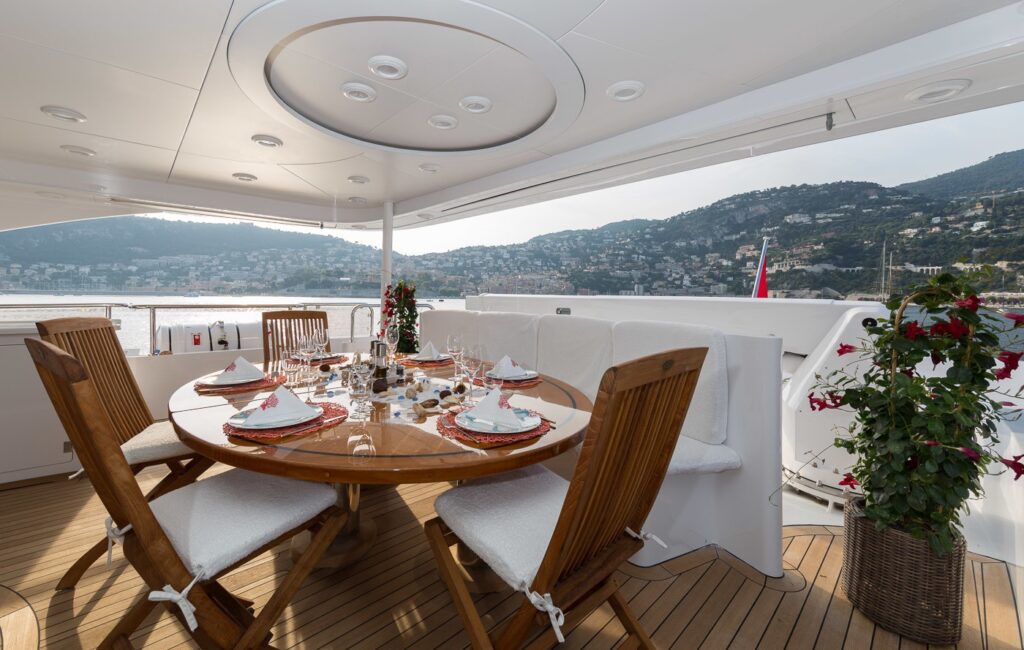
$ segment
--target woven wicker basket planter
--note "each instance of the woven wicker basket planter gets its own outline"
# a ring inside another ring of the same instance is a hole
[[[963,537],[959,537],[953,551],[943,556],[936,555],[925,540],[916,539],[908,533],[892,528],[880,532],[862,513],[860,499],[846,501],[844,512],[844,547],[842,583],[848,599],[870,619],[884,628],[919,642],[939,645],[956,644],[962,635],[963,581],[966,547]]]

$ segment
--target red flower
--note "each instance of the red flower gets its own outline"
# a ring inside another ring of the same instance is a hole
[[[976,295],[972,295],[960,300],[955,301],[955,306],[959,308],[966,309],[975,313],[983,300]]]
[[[947,335],[955,339],[961,338],[969,333],[969,327],[954,316],[950,316],[949,322],[941,321],[934,322],[929,331],[932,336],[938,336]]]
[[[963,447],[959,449],[962,453],[973,461],[977,462],[981,459],[981,455],[975,450],[971,448],[967,447]]]
[[[934,440],[929,440],[924,442],[924,444],[928,446],[933,446],[933,447],[937,446],[941,446],[941,442]]]
[[[1014,321],[1014,328],[1024,326],[1024,314],[1016,313],[1005,313],[1004,316],[1010,320]]]
[[[856,487],[860,485],[856,478],[850,473],[845,473],[843,478],[838,484],[845,487]]]
[[[808,394],[808,400],[812,411],[820,411],[837,408],[841,406],[842,396],[835,392],[829,392],[824,398],[815,396],[812,392]]]
[[[999,380],[1003,380],[1011,378],[1012,371],[1005,367],[995,370],[994,375],[995,379]]]
[[[906,338],[912,341],[928,333],[921,327],[917,321],[911,321],[904,326],[903,333]]]
[[[914,376],[914,370],[911,368],[907,368],[900,370],[900,372],[908,377],[913,378]]]
[[[1004,401],[1000,402],[1001,405],[1007,407],[1013,407],[1016,405],[1012,402],[1008,401]]]
[[[841,343],[837,351],[838,356],[842,356],[856,351],[856,347],[852,345],[844,343]]]
[[[1013,471],[1015,475],[1014,480],[1018,480],[1024,473],[1024,463],[1019,462],[1024,455],[1018,455],[1012,459],[1000,458],[1000,462],[1002,463]]]
[[[998,355],[998,360],[1003,363],[1005,367],[1012,371],[1018,368],[1021,358],[1024,357],[1024,352],[1017,352],[1003,351]]]

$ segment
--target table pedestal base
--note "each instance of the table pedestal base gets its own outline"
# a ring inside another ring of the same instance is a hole
[[[353,564],[364,556],[376,540],[378,529],[374,519],[363,517],[359,507],[360,485],[335,485],[338,496],[338,506],[347,511],[349,516],[348,520],[335,539],[315,565],[317,569],[339,569]],[[311,538],[310,533],[306,532],[292,538],[291,557],[294,562],[308,545]]]

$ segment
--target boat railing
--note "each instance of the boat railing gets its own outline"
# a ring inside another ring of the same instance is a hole
[[[14,303],[0,304],[0,312],[10,310],[30,311],[35,310],[73,310],[77,309],[102,310],[106,318],[112,318],[114,309],[124,309],[136,311],[148,311],[149,337],[150,351],[157,349],[157,336],[158,332],[157,315],[159,311],[187,310],[192,311],[209,311],[269,309],[303,310],[351,307],[350,319],[349,342],[355,342],[355,323],[357,312],[364,309],[369,311],[371,332],[377,311],[376,303],[325,300],[288,303],[249,302],[241,303],[203,302],[175,303],[103,302],[82,302]],[[434,310],[434,306],[428,303],[420,302],[416,307],[421,310]]]

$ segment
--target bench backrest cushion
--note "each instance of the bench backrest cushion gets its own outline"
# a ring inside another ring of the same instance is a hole
[[[463,345],[467,350],[479,344],[478,323],[479,312],[462,310],[429,310],[420,313],[420,347],[425,346],[429,340],[442,353],[447,353],[447,336],[452,333],[460,333],[463,338]]]
[[[513,312],[480,312],[478,318],[479,339],[485,361],[496,362],[506,355],[524,367],[536,370],[538,360],[537,347],[540,316]]]
[[[547,315],[541,317],[539,322],[537,352],[538,356],[537,369],[540,373],[552,376],[580,389],[589,399],[594,400],[604,371],[612,365],[612,321],[574,316]]]
[[[614,325],[612,334],[613,364],[619,363],[661,352],[678,348],[707,347],[708,351],[701,372],[682,430],[684,436],[710,444],[722,444],[726,441],[729,399],[728,369],[725,340],[721,331],[703,326],[651,321],[621,321]]]

